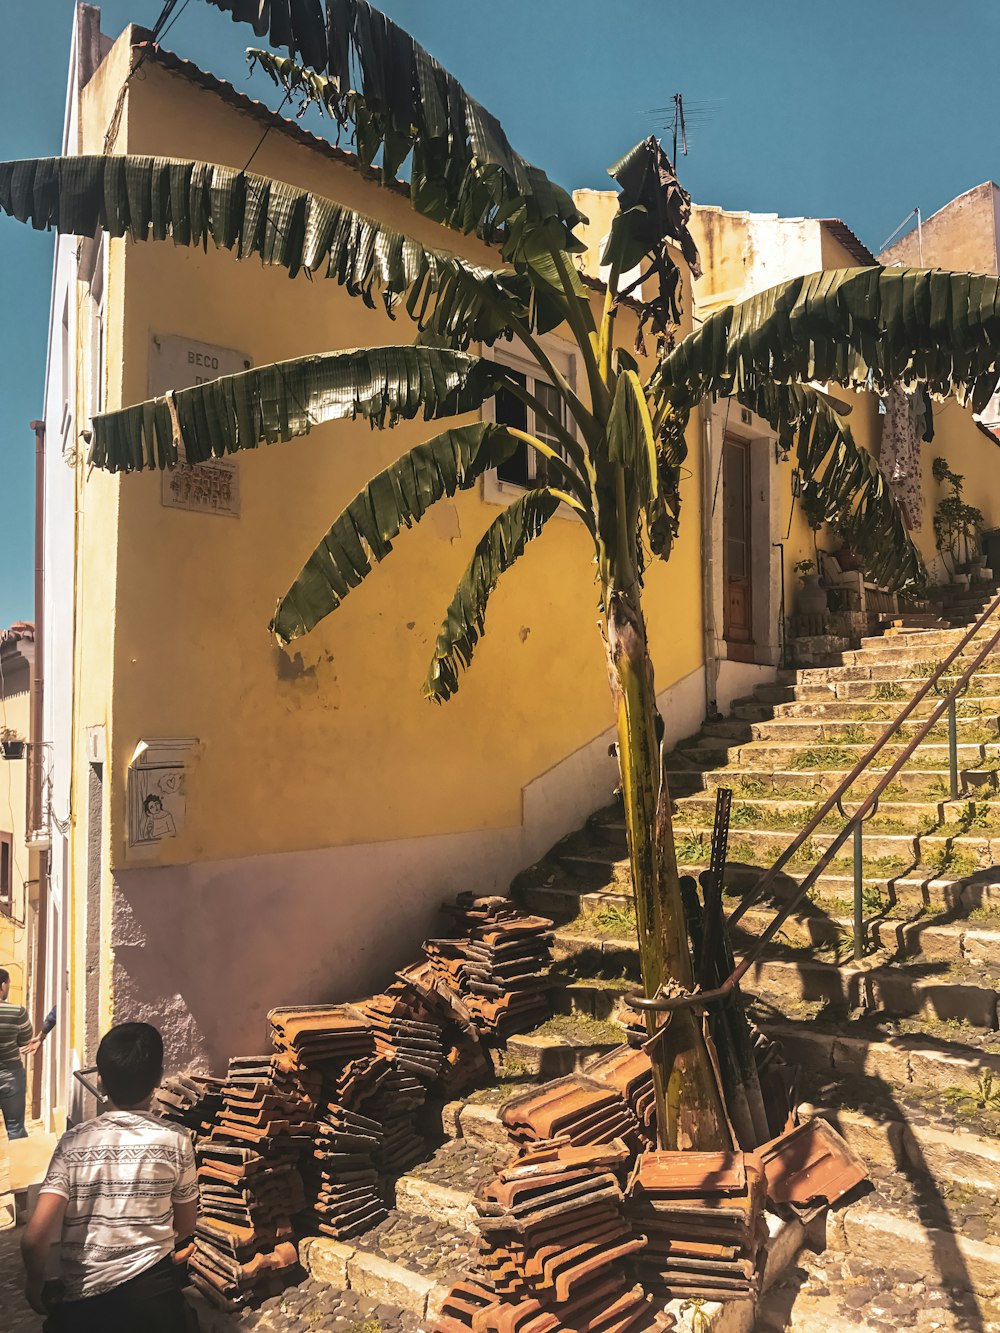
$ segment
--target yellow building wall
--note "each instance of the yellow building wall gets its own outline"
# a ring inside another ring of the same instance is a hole
[[[940,565],[934,539],[933,520],[938,503],[950,492],[950,488],[937,483],[932,476],[932,462],[937,455],[946,458],[951,470],[964,476],[963,501],[982,510],[985,530],[1000,527],[1000,444],[982,432],[971,418],[971,407],[962,408],[954,399],[934,406],[935,438],[922,446],[922,474],[923,524],[919,543],[926,562],[935,566],[939,579],[947,580],[947,573]]]
[[[30,919],[29,884],[31,870],[25,838],[26,783],[27,759],[5,760],[0,756],[0,832],[12,834],[12,912],[10,916],[0,913],[0,965],[9,972],[11,980],[10,1001],[30,1004]],[[25,691],[0,696],[0,728],[8,728],[19,738],[27,739],[30,734],[30,693]]]
[[[200,991],[213,966],[222,974],[281,948],[295,949],[308,925],[301,902],[292,940],[281,935],[282,872],[256,872],[272,886],[263,912],[241,919],[238,901],[180,896],[187,877],[158,882],[157,894],[112,888],[137,882],[126,849],[127,769],[140,738],[197,737],[187,774],[186,823],[177,837],[159,844],[136,870],[229,863],[320,849],[506,830],[521,824],[523,792],[614,724],[598,621],[598,590],[591,542],[577,521],[554,518],[492,597],[487,631],[457,697],[443,708],[426,703],[420,691],[443,615],[479,538],[502,510],[475,490],[438,505],[415,530],[402,532],[391,558],[309,636],[282,652],[266,631],[274,606],[339,511],[377,470],[447,425],[417,421],[381,433],[360,422],[323,425],[306,438],[239,455],[241,518],[231,519],[163,507],[159,473],[118,478],[80,467],[74,790],[74,1042],[82,1050],[82,977],[95,943],[80,905],[95,847],[86,816],[95,728],[106,748],[100,937],[102,1030],[134,978],[113,963],[142,948],[150,988],[126,1006],[155,1020],[173,1014],[171,988],[183,999],[183,1021],[210,1023]],[[150,336],[177,335],[246,353],[256,365],[327,349],[412,342],[416,329],[402,312],[394,322],[319,277],[310,282],[212,248],[206,253],[159,243],[115,241],[108,252],[106,401],[109,409],[148,398]],[[148,63],[130,88],[116,150],[215,160],[256,169],[316,190],[480,263],[491,256],[476,240],[443,231],[413,215],[405,197],[273,129],[261,144],[261,125],[175,73]],[[697,450],[684,477],[685,531],[669,565],[648,570],[646,605],[660,691],[697,671],[702,663]],[[316,884],[315,924],[326,939],[334,921],[350,921],[353,952],[363,924],[379,978],[399,957],[379,952],[378,919],[391,941],[412,910],[389,885],[384,905],[361,901],[348,882]],[[123,39],[84,92],[84,151],[98,151],[128,61]],[[292,995],[261,985],[254,1005],[317,995],[315,961]],[[330,976],[359,974],[354,956],[326,962]],[[92,372],[86,335],[76,353],[83,384]],[[631,347],[635,316],[622,313],[622,342]]]
[[[474,492],[461,494],[398,539],[392,558],[307,638],[279,651],[266,631],[273,607],[338,512],[376,471],[439,428],[422,420],[379,433],[360,422],[325,425],[301,440],[240,455],[241,519],[232,521],[162,507],[159,475],[127,476],[121,485],[112,781],[113,865],[121,861],[125,766],[139,737],[183,735],[205,742],[188,793],[188,826],[168,851],[171,862],[507,825],[519,821],[521,787],[609,725],[611,717],[596,609],[595,573],[589,539],[579,524],[555,519],[494,595],[486,637],[456,699],[442,709],[424,702],[420,691],[443,613],[479,538],[501,510]],[[109,383],[110,402],[132,403],[146,397],[149,336],[173,333],[249,353],[256,365],[327,349],[411,341],[416,330],[403,315],[393,323],[329,282],[300,280],[222,252],[128,244],[124,325],[109,327],[109,361],[125,368],[122,384]],[[181,79],[154,67],[129,98],[128,150],[244,163],[260,136],[259,124],[228,110]],[[366,209],[432,242],[453,241],[413,216],[405,200],[273,132],[253,166]],[[698,631],[677,633],[677,603],[696,608],[698,586],[680,568],[651,573],[649,597],[654,636],[660,606],[671,608],[670,658],[661,665],[662,685],[698,666]],[[470,258],[484,257],[477,243],[455,238]]]

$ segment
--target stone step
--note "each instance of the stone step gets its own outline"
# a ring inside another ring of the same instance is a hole
[[[915,647],[923,656],[923,649],[929,647],[950,649],[960,644],[967,631],[941,626],[909,629],[895,629],[888,627],[879,635],[861,637],[860,645],[861,649],[895,646],[906,646]]]
[[[691,795],[721,787],[730,787],[738,800],[769,793],[783,799],[813,799],[836,791],[846,779],[853,766],[803,769],[784,767],[769,768],[734,764],[726,768],[699,772],[669,770],[667,776],[670,793]],[[894,777],[884,796],[911,795],[926,799],[949,798],[949,776],[945,769],[912,767],[906,765]],[[970,765],[959,767],[959,789],[969,798],[992,799],[1000,787],[1000,774],[997,770]],[[888,770],[883,766],[871,766],[856,779],[850,790],[852,795],[870,792]]]
[[[731,744],[718,750],[700,744],[678,752],[691,766],[702,765],[704,769],[729,767],[755,771],[833,769],[848,771],[869,752],[872,743],[847,740],[828,741],[820,740],[807,747],[791,741],[757,740],[744,744]],[[1000,741],[967,742],[960,739],[957,749],[958,765],[965,770],[984,767],[984,761],[1000,763]],[[949,763],[949,749],[946,739],[920,742],[910,762],[925,768],[947,771]],[[876,757],[880,768],[888,768],[903,753],[906,741],[886,744]]]
[[[795,684],[772,687],[764,697],[760,687],[756,696],[762,703],[770,698],[773,703],[841,700],[862,701],[883,705],[887,703],[902,706],[929,682],[927,677],[908,677],[897,673],[893,678],[873,681],[865,678],[808,680]],[[991,698],[1000,694],[1000,674],[979,671],[972,679],[963,699]],[[925,697],[933,695],[939,699],[957,682],[954,676],[939,681]]]
[[[949,1240],[955,1229],[949,1222],[928,1234],[921,1204],[899,1207],[898,1247],[875,1245],[870,1255],[863,1245],[850,1250],[845,1241],[848,1215],[856,1213],[859,1226],[871,1205],[863,1200],[830,1216],[825,1236],[818,1235],[819,1222],[796,1263],[759,1301],[756,1333],[882,1333],[902,1328],[924,1333],[999,1333],[1000,1307],[995,1294],[995,1283],[982,1275],[975,1285],[967,1274],[965,1260]],[[905,1241],[911,1234],[923,1234],[924,1243],[911,1254]],[[925,1262],[927,1248],[942,1255],[941,1262]],[[947,1254],[957,1258],[957,1263],[947,1263]]]
[[[923,909],[929,914],[948,913],[955,917],[964,917],[976,911],[981,914],[984,930],[994,929],[1000,922],[1000,868],[992,868],[966,878],[914,874],[891,876],[865,874],[862,879],[863,892],[869,900],[877,900],[878,911],[897,906],[912,915]],[[825,873],[818,878],[810,892],[818,908],[832,900],[853,903],[853,874],[837,874]],[[748,890],[760,874],[754,867],[731,867],[727,875],[726,892],[735,899]],[[799,881],[793,876],[779,876],[771,900],[776,903],[787,900]]]
[[[959,646],[965,636],[961,630],[951,632],[951,637],[941,640],[938,635],[896,637],[879,639],[855,649],[847,649],[838,655],[844,665],[872,665],[890,662],[904,665],[930,663],[938,664],[948,658]],[[969,661],[978,656],[987,648],[998,627],[993,624],[973,638],[955,659],[956,664]],[[1000,654],[1000,645],[990,648],[983,664],[992,663]]]
[[[466,1229],[453,1227],[430,1216],[393,1210],[385,1221],[353,1242],[339,1242],[327,1237],[309,1237],[300,1242],[300,1261],[311,1276],[340,1290],[349,1289],[381,1303],[411,1311],[421,1319],[434,1319],[451,1284],[470,1266],[477,1252],[476,1240]]]
[[[781,679],[778,683],[796,686],[831,684],[841,684],[849,682],[897,682],[911,695],[936,672],[939,662],[935,660],[922,663],[889,658],[877,661],[845,661],[836,665],[795,668],[789,673],[790,679]],[[959,658],[949,665],[947,675],[937,683],[942,690],[955,683],[977,656],[973,653]],[[998,659],[991,655],[976,672],[975,679],[992,683],[997,673],[991,669],[998,664]]]
[[[954,1284],[981,1297],[993,1297],[1000,1288],[1000,1225],[996,1198],[972,1196],[964,1205],[949,1208],[944,1201],[916,1198],[896,1176],[877,1180],[871,1194],[837,1216],[840,1226],[828,1230],[829,1245],[887,1269],[899,1265],[902,1254],[908,1267],[938,1283]],[[971,1215],[973,1209],[982,1218],[994,1241],[973,1239],[962,1231],[963,1221],[955,1221]]]
[[[893,857],[900,870],[918,864],[944,868],[949,852],[952,865],[962,865],[967,875],[978,869],[992,867],[1000,856],[1000,834],[989,830],[951,834],[933,829],[922,834],[883,833],[877,820],[863,828],[863,854],[867,861]],[[729,857],[731,861],[768,867],[791,843],[796,834],[790,829],[771,829],[743,826],[730,830]],[[710,851],[710,829],[703,825],[692,825],[677,820],[673,827],[679,857],[707,865]],[[812,834],[790,865],[809,868],[834,841],[840,832],[824,827]],[[848,859],[853,864],[851,837],[837,852],[838,862]],[[696,855],[691,849],[694,843],[702,844]]]
[[[993,936],[1000,928],[1000,867],[989,872],[992,882],[946,878],[863,876],[862,888],[869,928],[877,925],[885,940],[903,930],[921,931],[927,949],[942,921],[959,921],[976,912],[980,920],[956,926],[968,943],[982,943],[992,957],[1000,958]],[[607,922],[608,916],[631,919],[634,899],[629,885],[623,881],[608,889],[585,889],[580,882],[566,879],[557,886],[526,890],[519,899],[531,910],[564,925],[580,916]],[[804,903],[796,909],[796,918],[816,920],[831,916],[850,925],[853,917],[853,875],[824,874],[816,881]],[[759,871],[752,867],[731,867],[725,885],[731,908],[759,877]],[[768,906],[750,909],[760,919],[772,916],[777,907],[791,896],[798,881],[794,877],[782,875],[766,899]],[[696,873],[704,867],[680,866],[681,873]]]
[[[501,1072],[513,1061],[518,1067],[547,1081],[582,1069],[588,1060],[621,1044],[624,1039],[624,1031],[619,1025],[592,1019],[578,1013],[570,1016],[561,1014],[527,1034],[510,1037],[500,1060]]]
[[[878,1079],[830,1075],[811,1079],[814,1088],[799,1105],[800,1118],[821,1116],[834,1126],[868,1165],[901,1171],[909,1177],[923,1176],[1000,1196],[1000,1145],[996,1133],[997,1111],[984,1114],[982,1128],[977,1128],[975,1098],[952,1096],[950,1106],[962,1106],[962,1113],[948,1115],[949,1104],[931,1090],[888,1090]]]
[[[951,1025],[940,1025],[937,1032],[910,1030],[906,1027],[891,1028],[870,1018],[849,1022],[843,1029],[835,1023],[811,1017],[792,1017],[781,1012],[777,998],[769,1000],[756,996],[750,1007],[758,1026],[782,1047],[788,1061],[818,1073],[866,1077],[877,1080],[889,1091],[915,1087],[948,1094],[981,1095],[984,1079],[989,1078],[993,1087],[1000,1086],[1000,1044],[995,1035]]]
[[[1000,857],[1000,835],[988,829],[956,833],[947,832],[952,824],[915,835],[882,831],[877,822],[864,828],[863,849],[865,875],[903,873],[908,874],[924,866],[929,878],[939,873],[950,873],[959,878],[990,870]],[[772,829],[742,826],[730,830],[728,857],[729,865],[744,865],[764,871],[786,851],[796,835],[792,829]],[[558,856],[558,865],[593,888],[630,882],[629,862],[611,849]],[[711,826],[675,820],[674,839],[679,862],[705,869],[710,860]],[[832,830],[825,825],[811,835],[788,863],[791,874],[805,873],[834,842],[843,827]],[[842,873],[853,873],[853,839],[850,835],[837,851],[831,868]]]
[[[804,1003],[882,1014],[888,1018],[920,1017],[937,1023],[958,1023],[989,1031],[997,1030],[1000,980],[995,964],[937,961],[890,963],[884,954],[875,953],[858,962],[827,962],[807,956],[778,958],[767,956],[752,964],[742,985],[747,993],[773,997],[783,1008]],[[638,977],[638,950],[634,942],[555,931],[554,956],[560,961],[573,959],[581,970],[592,971],[595,965],[628,977]],[[563,1044],[557,1035],[551,1040],[543,1038],[540,1049]]]
[[[824,696],[816,699],[783,701],[772,704],[733,704],[733,715],[746,722],[793,720],[839,721],[846,725],[857,723],[877,723],[884,727],[895,720],[909,700],[905,699],[889,700]],[[960,699],[956,705],[959,720],[988,719],[1000,716],[1000,696],[978,696]],[[941,705],[941,696],[931,693],[917,704],[910,718],[924,720]],[[769,710],[770,718],[756,716],[765,709]]]
[[[496,1165],[507,1160],[510,1154],[510,1146],[502,1142],[470,1144],[450,1137],[428,1159],[397,1179],[393,1186],[395,1208],[401,1213],[430,1219],[457,1230],[473,1231],[475,1227],[475,1212],[472,1202],[473,1195],[480,1184],[492,1177]]]
[[[759,990],[786,1003],[815,1002],[834,1007],[876,1013],[891,1018],[918,1018],[940,1023],[963,1024],[988,1031],[997,1030],[998,980],[986,971],[981,981],[975,981],[976,969],[968,969],[961,980],[950,980],[951,971],[935,972],[942,964],[880,964],[878,954],[857,963],[831,964],[815,960],[788,960],[766,958],[754,964],[746,975],[744,988],[750,995]]]
[[[992,801],[990,792],[983,800],[975,802],[975,809],[970,815],[970,800],[961,797],[954,801],[941,797],[922,800],[889,800],[881,798],[873,821],[875,826],[886,821],[907,821],[915,830],[930,817],[942,823],[975,817],[977,827],[983,827],[995,819],[1000,832],[1000,800]],[[803,827],[820,805],[818,797],[778,799],[772,794],[748,795],[735,792],[730,817],[730,837],[745,827],[788,827],[791,832]],[[710,828],[714,820],[716,805],[715,793],[699,792],[674,801],[674,819]],[[858,802],[853,789],[845,798],[845,808],[849,809]],[[842,823],[843,819],[834,808],[828,819]]]
[[[887,918],[869,909],[865,913],[865,953],[881,952],[891,959],[921,959],[926,962],[967,963],[971,966],[1000,967],[1000,930],[983,929],[960,922],[950,921],[946,914],[936,919],[923,915],[908,919]],[[785,922],[774,945],[775,953],[781,948],[835,950],[845,959],[853,947],[853,916],[824,912],[821,904],[808,903]],[[764,909],[753,908],[747,911],[733,929],[733,946],[741,955],[774,919],[774,906]],[[850,907],[850,901],[835,904],[838,909]]]
[[[881,950],[892,957],[922,957],[929,961],[965,961],[973,965],[1000,966],[1000,883],[967,885],[959,881],[913,880],[890,881],[867,876],[862,882],[867,952]],[[522,898],[531,910],[550,916],[558,925],[576,927],[590,948],[617,956],[621,948],[630,944],[634,914],[632,894],[623,882],[619,891],[597,890],[586,892],[569,882],[563,887],[527,891]],[[797,947],[851,949],[853,936],[853,876],[823,876],[781,928],[779,943]],[[736,928],[746,938],[757,937],[771,922],[782,901],[788,898],[792,883],[785,880],[785,887],[761,905],[749,908]],[[969,922],[963,919],[971,910],[981,913],[981,920]],[[607,931],[608,921],[621,924],[617,935]],[[994,875],[1000,881],[1000,868]]]
[[[902,873],[875,872],[869,865],[862,877],[863,892],[880,912],[898,905],[907,911],[948,912],[957,917],[979,912],[986,930],[994,927],[1000,914],[1000,867],[988,867],[963,876],[955,873],[913,870]],[[632,904],[632,888],[627,862],[577,857],[570,871],[544,888],[525,890],[519,897],[543,915],[555,914],[564,923],[583,912],[630,913]],[[853,901],[853,864],[838,868],[837,860],[816,881],[810,892],[819,909],[828,900]],[[752,864],[728,862],[724,890],[734,900],[747,894],[761,877],[764,868]],[[775,878],[768,896],[773,903],[785,902],[794,894],[803,873],[783,871]],[[697,876],[705,869],[705,860],[694,863],[680,857],[679,873]]]
[[[812,745],[864,744],[869,747],[881,737],[893,720],[845,720],[781,715],[768,721],[743,724],[754,740],[787,742],[807,742]],[[1000,740],[1000,713],[961,716],[956,719],[956,733],[960,744],[972,744]],[[928,722],[928,717],[907,718],[893,729],[893,740],[905,744]],[[922,745],[932,740],[948,741],[948,718],[942,717],[935,722]],[[732,739],[739,740],[740,736],[733,734]]]

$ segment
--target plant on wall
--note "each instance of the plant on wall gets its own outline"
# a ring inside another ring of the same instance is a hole
[[[615,719],[644,995],[692,991],[695,982],[677,871],[662,739],[643,604],[645,574],[653,560],[668,560],[678,534],[689,416],[706,397],[732,397],[767,420],[805,478],[820,522],[855,516],[867,567],[885,584],[905,588],[919,576],[921,562],[879,468],[812,381],[881,389],[905,376],[985,403],[998,380],[994,342],[1000,323],[999,280],[874,267],[803,276],[714,313],[689,337],[676,337],[684,264],[696,272],[697,253],[688,230],[690,201],[656,139],[644,139],[611,168],[619,204],[602,256],[610,281],[597,299],[576,270],[578,212],[570,196],[514,151],[499,123],[403,30],[362,0],[277,4],[208,0],[288,53],[253,52],[255,60],[292,96],[320,107],[353,136],[359,159],[389,182],[405,163],[414,212],[494,247],[495,264],[479,267],[305,189],[226,165],[136,156],[80,157],[0,164],[0,209],[37,228],[207,247],[209,242],[297,274],[326,276],[366,301],[404,310],[419,326],[414,345],[328,351],[250,370],[94,418],[91,462],[114,473],[173,467],[305,435],[325,421],[362,416],[379,430],[419,416],[428,421],[474,411],[501,389],[530,407],[545,436],[491,422],[445,427],[373,477],[334,520],[279,603],[271,628],[284,644],[306,633],[342,604],[436,501],[473,486],[522,446],[544,460],[546,482],[521,493],[482,533],[442,622],[424,688],[428,698],[442,703],[454,695],[484,633],[490,594],[562,505],[576,514],[593,547],[580,578],[595,579]],[[662,1143],[716,1148],[731,1138],[702,1019],[686,1008],[674,1015],[652,1052]],[[618,336],[619,276],[639,268],[642,281],[629,294],[657,350],[648,374]],[[502,338],[515,338],[555,393],[544,402],[480,349]],[[585,373],[578,393],[550,361],[539,335],[568,329]]]
[[[936,545],[949,572],[953,575],[965,568],[979,551],[979,542],[984,520],[981,510],[963,501],[964,476],[951,470],[946,459],[939,455],[933,460],[932,473],[938,484],[950,488],[949,492],[939,500],[933,520]]]

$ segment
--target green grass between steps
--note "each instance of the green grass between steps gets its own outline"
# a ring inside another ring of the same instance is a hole
[[[614,939],[631,940],[636,939],[636,919],[634,909],[630,906],[623,908],[612,904],[595,909],[582,911],[559,929],[573,934]]]
[[[578,1045],[588,1046],[622,1044],[625,1039],[624,1030],[618,1025],[608,1021],[596,1019],[586,1014],[556,1014],[526,1036],[552,1038],[561,1038]]]

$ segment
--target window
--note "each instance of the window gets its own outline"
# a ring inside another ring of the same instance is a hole
[[[551,484],[559,485],[562,480],[545,458],[525,444],[520,444],[515,453],[484,485],[484,499],[505,502],[509,498],[510,488],[525,489]],[[573,424],[555,387],[548,380],[539,377],[539,367],[533,362],[505,348],[496,348],[495,358],[510,369],[512,379],[526,388],[561,426],[572,431]],[[492,400],[492,420],[532,434],[564,455],[558,437],[549,421],[514,393],[504,388]],[[546,339],[544,349],[554,365],[571,386],[575,388],[575,359],[572,351],[552,339]],[[491,411],[489,404],[483,415],[488,419]]]
[[[91,350],[90,365],[90,411],[92,416],[104,410],[105,402],[106,346],[105,311],[105,277],[106,249],[103,235],[101,235],[97,248],[89,284],[92,303],[90,333]]]
[[[8,916],[12,914],[13,894],[13,834],[0,832],[0,912]]]

